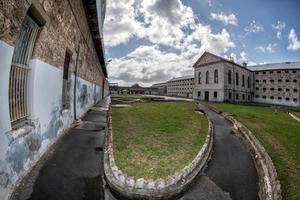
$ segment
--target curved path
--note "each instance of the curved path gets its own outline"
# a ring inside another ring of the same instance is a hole
[[[209,109],[200,102],[199,107],[205,111],[212,122],[214,126],[214,148],[212,158],[208,164],[208,166],[204,173],[198,176],[193,185],[180,197],[174,198],[174,200],[222,200],[226,199],[241,200],[254,200],[259,199],[258,194],[259,189],[258,186],[258,178],[254,163],[250,154],[243,143],[240,138],[233,134],[232,130],[232,126],[225,118]],[[105,192],[105,199],[111,200],[122,199],[114,197],[106,187]]]

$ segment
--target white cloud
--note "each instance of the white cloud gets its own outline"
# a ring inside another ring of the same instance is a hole
[[[256,65],[257,63],[253,61],[252,61],[248,58],[248,54],[246,52],[242,51],[240,54],[240,58],[238,60],[239,63],[244,63],[244,62],[248,64],[246,65]]]
[[[207,0],[207,2],[210,8],[211,6],[212,8],[212,0]]]
[[[225,25],[231,25],[238,26],[238,20],[234,14],[232,14],[226,15],[222,13],[218,14],[214,13],[210,13],[210,15],[211,19],[215,20],[220,21]]]
[[[287,49],[290,50],[296,50],[300,49],[300,41],[299,41],[295,31],[294,29],[291,29],[288,37],[290,45],[289,43],[289,45]]]
[[[247,27],[244,28],[244,30],[246,33],[247,34],[252,33],[256,33],[264,31],[264,27],[260,24],[254,20],[252,20]]]
[[[144,85],[149,85],[156,82],[165,81],[173,77],[189,74],[193,72],[191,67],[194,63],[204,51],[209,51],[220,55],[227,52],[231,48],[236,47],[228,31],[224,29],[220,32],[213,32],[210,26],[195,22],[195,17],[191,7],[185,6],[181,0],[154,0],[150,1],[130,0],[119,1],[119,0],[108,1],[107,12],[107,18],[105,22],[104,38],[106,47],[116,47],[120,44],[125,44],[133,38],[142,38],[150,44],[139,47],[121,58],[113,59],[109,66],[109,77],[110,81],[117,82],[128,85],[136,83],[144,83]]]
[[[285,29],[286,25],[284,21],[277,21],[277,24],[272,24],[272,27],[277,30],[281,30]]]
[[[274,47],[275,48],[277,45],[278,47],[277,43],[271,43],[273,44],[269,44],[265,47],[261,46],[256,47],[256,49],[260,51],[266,53],[264,52],[274,53],[275,51]]]
[[[287,24],[283,21],[277,21],[277,24],[273,24],[271,25],[273,29],[277,30],[276,35],[277,38],[280,39],[282,38],[282,30],[285,29],[286,25]]]
[[[280,39],[282,38],[282,32],[281,31],[277,31],[276,36],[279,40]]]

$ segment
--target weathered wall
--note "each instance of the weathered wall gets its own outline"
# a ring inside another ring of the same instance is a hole
[[[104,96],[108,95],[108,85],[98,60],[91,35],[89,31],[81,0],[60,0],[56,1],[52,0],[11,0],[11,1],[0,1],[0,114],[0,199],[7,199],[14,187],[39,159],[43,154],[64,132],[69,127],[74,118],[74,72],[77,54],[75,50],[79,44],[80,48],[78,67],[78,76],[76,90],[76,105],[77,117],[83,116],[89,108],[102,98],[102,88],[103,80],[105,80],[104,92]],[[12,130],[10,122],[9,111],[9,100],[8,93],[10,69],[14,48],[20,29],[22,22],[31,3],[34,3],[35,7],[39,11],[46,21],[46,23],[41,29],[36,42],[32,59],[30,63],[30,71],[28,79],[28,105],[30,116],[27,125],[19,130]],[[72,54],[70,66],[69,79],[71,83],[70,88],[70,108],[63,111],[62,102],[63,80],[63,70],[64,58],[66,50]]]

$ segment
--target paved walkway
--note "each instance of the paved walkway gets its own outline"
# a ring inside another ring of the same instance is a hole
[[[108,106],[108,101],[106,99],[99,102],[94,110],[90,110],[84,118],[82,124],[72,129],[64,136],[60,139],[51,152],[48,153],[47,157],[38,163],[23,182],[14,195],[13,200],[100,200],[104,199],[103,184],[103,152],[102,152],[104,141],[106,121],[106,110]]]

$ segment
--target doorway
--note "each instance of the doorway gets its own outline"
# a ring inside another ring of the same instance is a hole
[[[207,91],[205,91],[205,101],[209,101],[209,92]]]

